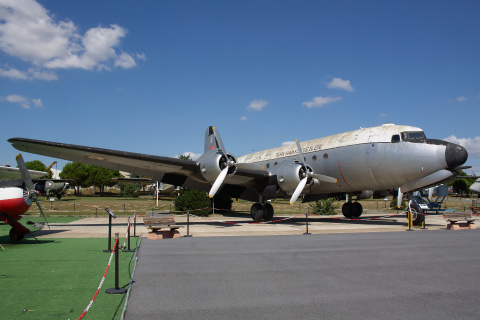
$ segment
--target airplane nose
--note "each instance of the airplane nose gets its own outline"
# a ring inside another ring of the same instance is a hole
[[[445,156],[448,168],[452,170],[453,169],[465,163],[468,157],[468,153],[466,149],[463,147],[459,145],[452,143],[447,143],[446,147]]]

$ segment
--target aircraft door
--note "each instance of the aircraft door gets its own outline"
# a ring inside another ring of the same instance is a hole
[[[380,144],[376,143],[369,143],[371,144],[367,144],[367,148],[366,153],[367,163],[368,167],[373,168],[375,168],[379,166],[379,152]]]

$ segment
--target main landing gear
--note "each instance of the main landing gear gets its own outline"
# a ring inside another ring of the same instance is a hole
[[[274,213],[274,209],[272,205],[269,203],[264,204],[256,203],[254,204],[253,204],[250,211],[251,213],[251,218],[256,222],[266,221],[270,221],[273,217]]]
[[[349,219],[355,218],[359,218],[363,212],[363,208],[361,204],[358,202],[351,202],[351,199],[342,206],[342,212],[345,217]]]

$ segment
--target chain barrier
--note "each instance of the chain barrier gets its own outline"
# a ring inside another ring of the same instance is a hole
[[[108,263],[104,274],[100,283],[93,297],[88,305],[77,320],[83,319],[83,318],[89,310],[90,309],[98,294],[104,282],[108,271],[112,261],[116,247],[119,243],[118,238],[115,242],[114,248],[113,249]]]

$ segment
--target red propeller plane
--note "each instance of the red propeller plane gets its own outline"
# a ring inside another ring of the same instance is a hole
[[[31,177],[38,178],[48,175],[47,172],[28,170],[20,153],[16,159],[19,168],[0,166],[0,220],[9,224],[12,228],[9,233],[10,239],[12,243],[19,241],[27,234],[32,232],[18,221],[26,211],[27,212],[32,204],[32,200],[36,202],[43,217],[45,218],[43,211],[38,200],[37,192],[32,181]]]

